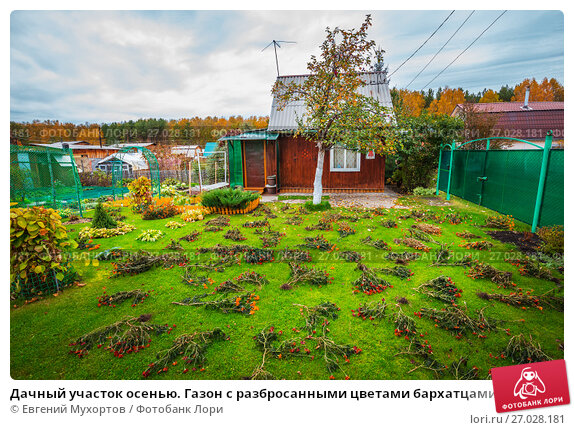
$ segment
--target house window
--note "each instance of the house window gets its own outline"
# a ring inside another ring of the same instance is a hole
[[[341,147],[335,147],[330,150],[330,171],[339,172],[356,172],[360,171],[360,153],[356,151],[351,150]]]

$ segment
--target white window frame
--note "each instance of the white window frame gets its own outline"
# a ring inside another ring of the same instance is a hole
[[[361,169],[361,152],[351,150],[346,148],[338,147],[334,147],[330,149],[330,171],[335,172],[359,172]],[[334,149],[344,149],[344,163],[345,167],[339,168],[334,166]],[[353,152],[357,159],[356,167],[352,168],[346,168],[347,162],[347,158],[349,154],[353,154]]]

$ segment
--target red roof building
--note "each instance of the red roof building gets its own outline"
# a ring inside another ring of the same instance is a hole
[[[501,136],[522,139],[535,142],[544,141],[547,131],[552,130],[554,137],[555,146],[562,146],[564,141],[564,102],[555,102],[507,102],[483,103],[472,103],[466,104],[477,113],[483,113],[487,115],[496,115],[497,119],[491,132],[491,136]],[[458,104],[450,116],[459,116],[465,108],[464,104]]]

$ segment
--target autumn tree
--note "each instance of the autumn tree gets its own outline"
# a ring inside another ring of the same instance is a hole
[[[564,101],[564,87],[554,78],[549,79],[545,77],[539,84],[534,78],[530,79],[526,79],[515,87],[512,101],[519,101],[523,102],[525,98],[526,87],[530,87],[529,101],[537,102],[542,101]]]
[[[291,102],[301,100],[305,101],[306,109],[303,115],[297,119],[297,129],[296,134],[314,142],[318,149],[317,162],[314,183],[313,204],[321,203],[323,167],[325,152],[337,145],[356,151],[372,150],[380,154],[393,151],[394,145],[392,138],[384,139],[391,124],[388,111],[373,98],[359,94],[357,90],[366,83],[361,78],[362,73],[369,71],[375,62],[382,63],[382,51],[375,51],[375,42],[367,39],[367,31],[371,24],[371,17],[368,15],[359,29],[344,30],[337,27],[332,30],[328,27],[326,31],[326,37],[320,48],[322,53],[319,58],[313,55],[307,65],[309,75],[302,83],[277,81],[272,90],[278,104],[278,109],[282,110]]]
[[[458,103],[459,104],[465,103],[465,99],[464,92],[460,89],[454,89],[446,88],[440,92],[440,99],[436,99],[432,101],[429,108],[429,112],[434,113],[445,114],[450,115]]]
[[[501,101],[498,94],[491,89],[485,91],[482,97],[480,98],[479,103],[490,103],[499,102]]]
[[[406,115],[415,116],[421,116],[422,111],[425,107],[425,96],[421,93],[417,91],[411,91],[404,89],[399,89],[395,92],[396,96],[393,100],[393,105],[395,108],[400,107]]]

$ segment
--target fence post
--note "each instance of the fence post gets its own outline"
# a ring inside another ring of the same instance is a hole
[[[199,185],[199,192],[202,193],[202,180],[201,167],[200,160],[201,156],[199,154],[197,158],[198,163],[198,167]]]
[[[451,184],[452,168],[454,152],[454,149],[456,145],[455,141],[453,139],[453,142],[451,146],[450,160],[448,178],[447,188],[447,192],[446,201],[450,200],[450,188]]]
[[[188,164],[188,176],[189,174],[188,181],[188,194],[191,195],[192,191],[192,185],[191,187],[192,179],[192,161],[190,160]]]
[[[439,193],[440,176],[440,172],[442,160],[442,155],[443,147],[441,146],[439,154],[439,159],[438,164],[437,175],[436,194],[438,197]]]
[[[540,213],[542,202],[547,173],[548,164],[549,160],[549,154],[551,149],[552,143],[553,132],[549,130],[546,136],[543,152],[543,156],[542,160],[537,194],[531,230],[534,234],[539,223]]]

